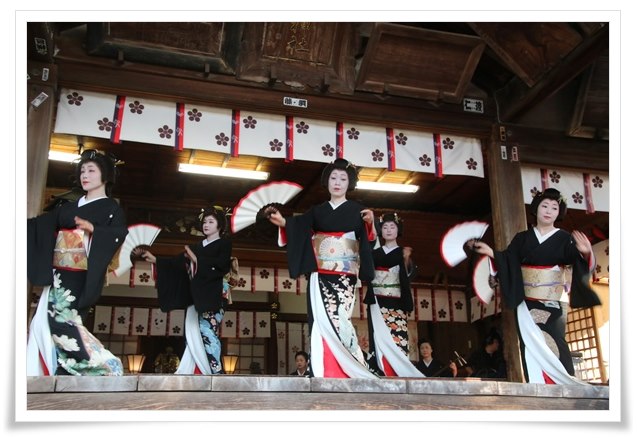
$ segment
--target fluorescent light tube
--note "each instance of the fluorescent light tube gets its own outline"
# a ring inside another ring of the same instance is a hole
[[[73,162],[80,159],[80,156],[77,154],[57,151],[49,150],[48,157],[49,160],[58,161],[69,162]]]
[[[240,178],[262,180],[267,180],[269,177],[269,173],[265,172],[240,169],[227,168],[179,163],[179,171],[182,172],[218,176],[236,178]]]

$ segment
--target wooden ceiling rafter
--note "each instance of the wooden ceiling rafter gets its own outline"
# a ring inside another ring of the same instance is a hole
[[[514,78],[503,88],[495,92],[495,98],[498,102],[499,112],[498,119],[505,123],[514,121],[518,118],[537,106],[543,101],[547,99],[580,74],[598,58],[602,52],[608,48],[609,40],[608,25],[587,38],[560,61],[560,63],[549,71],[530,88],[518,77]]]

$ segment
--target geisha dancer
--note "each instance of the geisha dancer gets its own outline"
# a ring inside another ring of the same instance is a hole
[[[222,237],[227,229],[226,211],[221,207],[215,206],[203,210],[199,217],[201,228],[205,238],[197,244],[184,246],[185,252],[173,257],[156,257],[149,251],[142,251],[142,257],[153,264],[155,271],[157,292],[161,310],[165,312],[177,309],[186,309],[185,329],[186,347],[178,368],[175,374],[198,374],[209,375],[222,373],[220,328],[228,302],[231,285],[227,278],[233,263],[231,259],[232,245],[230,239]]]
[[[483,242],[470,242],[476,252],[487,255],[494,260],[501,291],[506,305],[516,311],[522,361],[526,380],[530,383],[569,384],[584,383],[573,377],[575,373],[570,351],[565,338],[565,331],[568,308],[586,308],[601,304],[599,298],[590,287],[590,276],[595,266],[595,260],[590,242],[582,232],[576,231],[569,233],[554,226],[555,221],[562,219],[566,212],[566,203],[557,189],[549,188],[534,195],[530,211],[536,218],[536,224],[532,229],[518,233],[504,251],[495,251]]]
[[[356,291],[358,278],[364,281],[372,281],[374,273],[370,242],[376,239],[376,233],[373,224],[373,213],[358,203],[347,199],[346,193],[355,188],[358,178],[357,168],[345,159],[337,159],[325,167],[321,176],[321,184],[329,190],[330,200],[315,206],[302,215],[285,218],[274,208],[266,209],[265,213],[273,224],[279,227],[279,242],[281,246],[287,244],[287,256],[290,275],[293,279],[305,273],[311,274],[308,284],[308,318],[310,333],[312,372],[314,377],[339,377],[376,378],[375,374],[371,372],[364,353],[359,345],[357,335],[351,319],[356,299]]]
[[[32,285],[44,287],[34,316],[30,325],[27,349],[27,376],[58,375],[123,375],[122,362],[100,343],[83,324],[89,310],[100,298],[108,265],[128,233],[124,214],[117,202],[110,197],[115,180],[117,160],[112,155],[91,149],[83,152],[76,168],[76,179],[85,194],[78,201],[70,201],[59,205],[51,211],[27,221],[27,274]]]
[[[415,266],[411,257],[412,248],[399,246],[396,239],[402,235],[403,223],[397,213],[383,215],[379,221],[382,240],[384,243],[373,251],[375,274],[373,281],[368,284],[365,300],[367,307],[370,345],[370,351],[374,352],[378,367],[385,376],[416,377],[424,377],[409,359],[409,341],[407,323],[408,314],[413,310],[413,300],[409,278],[415,273]]]

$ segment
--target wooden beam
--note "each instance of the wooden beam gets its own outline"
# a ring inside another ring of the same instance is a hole
[[[537,129],[512,125],[506,125],[507,146],[518,146],[519,161],[526,164],[535,164],[553,167],[604,171],[609,172],[609,142],[605,140],[569,137],[561,132]]]
[[[276,85],[270,88],[253,84],[215,77],[215,82],[190,75],[186,72],[165,68],[127,65],[117,66],[109,62],[87,62],[70,59],[58,59],[60,87],[113,94],[132,95],[163,100],[218,106],[225,108],[254,110],[286,115],[293,115],[328,120],[341,119],[401,128],[444,130],[461,135],[487,137],[495,113],[476,114],[463,112],[461,105],[433,103],[417,99],[387,97],[382,101],[366,92],[353,96],[293,92],[309,101],[308,108],[300,109],[282,106],[283,97],[290,96],[291,90]]]
[[[551,96],[574,78],[595,61],[604,50],[608,50],[609,42],[609,36],[608,25],[604,27],[587,39],[564,58],[561,63],[530,88],[520,78],[515,78],[505,87],[495,92],[495,97],[499,104],[500,111],[499,118],[504,123],[513,121],[535,107],[541,102]]]

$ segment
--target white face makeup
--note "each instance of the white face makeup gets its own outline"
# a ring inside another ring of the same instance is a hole
[[[101,188],[105,186],[105,184],[102,180],[102,175],[101,171],[99,167],[95,162],[90,161],[81,165],[80,172],[80,182],[83,190],[89,192],[94,191]]]
[[[328,180],[328,190],[331,196],[337,198],[344,197],[347,192],[349,181],[348,175],[346,171],[338,169],[334,169],[331,173]]]
[[[215,217],[211,215],[205,217],[202,223],[202,230],[204,234],[207,238],[215,236],[219,234],[219,230],[218,223]]]
[[[537,219],[537,226],[552,226],[557,218],[560,210],[558,201],[553,200],[549,199],[543,199],[538,206],[536,215]]]
[[[397,239],[398,235],[398,227],[395,222],[384,222],[381,229],[382,237],[385,241],[393,241]]]

